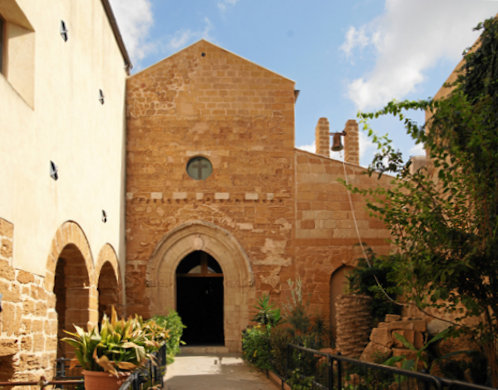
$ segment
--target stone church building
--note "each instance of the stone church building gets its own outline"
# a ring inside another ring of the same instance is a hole
[[[361,198],[349,195],[339,178],[356,185],[377,185],[377,178],[369,179],[359,165],[358,126],[354,120],[345,124],[345,163],[329,158],[329,124],[326,118],[320,118],[316,127],[317,154],[310,153],[294,148],[294,110],[297,98],[294,82],[208,42],[201,41],[127,79],[126,204],[126,304],[129,311],[149,316],[176,308],[187,324],[186,339],[196,343],[224,345],[230,351],[240,350],[241,331],[248,325],[256,298],[269,292],[274,302],[286,303],[287,280],[302,279],[304,293],[309,295],[311,312],[333,322],[333,299],[343,290],[344,268],[351,267],[360,255],[359,240],[378,251],[387,251],[387,232],[380,223],[369,217]]]
[[[0,227],[0,380],[37,380],[54,374],[55,360],[67,353],[59,342],[63,329],[94,324],[114,304],[123,315],[138,313],[146,317],[178,309],[188,327],[184,338],[191,344],[215,345],[229,351],[240,351],[241,331],[249,325],[256,299],[267,292],[274,303],[285,303],[289,297],[288,280],[301,280],[312,313],[322,316],[333,330],[335,322],[334,300],[343,290],[345,272],[361,256],[360,241],[380,252],[388,251],[388,233],[378,221],[369,217],[363,199],[348,193],[339,179],[361,186],[378,185],[359,165],[357,122],[330,126],[328,120],[321,117],[315,127],[317,151],[310,153],[294,148],[294,111],[298,93],[294,82],[203,40],[130,77],[131,64],[107,0],[72,1],[4,0],[0,1],[0,152],[1,158]],[[329,157],[330,133],[344,130],[344,161]]]

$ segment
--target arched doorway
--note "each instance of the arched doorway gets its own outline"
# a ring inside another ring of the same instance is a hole
[[[177,310],[183,322],[187,326],[184,330],[183,339],[188,345],[224,345],[223,314],[223,272],[217,261],[205,251],[194,251],[185,257],[178,266],[176,272],[176,282]]]
[[[343,265],[334,271],[330,279],[330,320],[331,340],[335,342],[337,334],[336,333],[337,326],[336,323],[336,311],[335,304],[338,296],[344,294],[347,286],[347,275],[350,271],[354,269],[352,266]]]
[[[177,271],[180,264],[188,255],[196,251],[201,251],[213,257],[222,269],[223,277],[223,319],[224,347],[230,352],[241,352],[241,332],[247,327],[250,321],[250,308],[255,299],[254,280],[249,258],[238,242],[230,232],[208,222],[195,221],[184,224],[167,233],[159,243],[147,265],[146,290],[147,298],[150,303],[150,315],[166,315],[172,309],[177,309]]]

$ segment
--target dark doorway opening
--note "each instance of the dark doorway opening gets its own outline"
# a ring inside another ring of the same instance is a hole
[[[214,258],[205,252],[201,251],[195,251],[186,256],[181,262],[176,270],[177,294],[177,310],[183,322],[187,326],[184,330],[182,339],[188,345],[224,345],[223,312],[223,276],[222,269]]]

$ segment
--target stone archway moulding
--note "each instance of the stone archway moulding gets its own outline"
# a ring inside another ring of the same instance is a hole
[[[110,243],[106,243],[99,252],[95,269],[96,279],[97,283],[103,266],[107,261],[112,266],[116,279],[121,287],[121,279],[120,268],[118,258],[114,249]]]
[[[123,288],[123,284],[120,269],[119,261],[116,253],[113,247],[110,243],[106,243],[100,250],[97,258],[97,262],[95,266],[95,282],[96,288],[98,288],[100,279],[102,273],[102,269],[107,262],[111,266],[113,274],[117,284],[117,302],[114,303],[119,316],[124,313]],[[100,295],[99,297],[99,303],[100,301]]]
[[[249,301],[253,298],[254,292],[252,288],[254,283],[253,274],[249,258],[239,243],[228,231],[210,223],[199,221],[194,221],[180,226],[166,234],[157,246],[149,261],[146,278],[147,282],[147,294],[150,304],[150,311],[151,315],[167,314],[169,310],[176,309],[176,269],[183,258],[193,251],[201,250],[213,256],[222,268],[224,279],[224,318],[225,346],[231,351],[240,351],[241,332],[249,324]]]
[[[47,260],[45,282],[45,287],[47,291],[51,292],[54,287],[56,266],[60,255],[63,250],[67,245],[72,244],[77,247],[83,258],[84,259],[89,279],[91,285],[95,285],[95,276],[93,259],[89,243],[85,234],[81,228],[76,222],[70,221],[66,221],[58,229],[52,241],[49,255]]]

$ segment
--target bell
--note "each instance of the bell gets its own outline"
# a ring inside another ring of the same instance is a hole
[[[336,152],[344,149],[344,147],[342,143],[342,136],[345,135],[345,132],[338,132],[336,133],[332,133],[333,137],[333,143],[331,149],[331,150]]]

